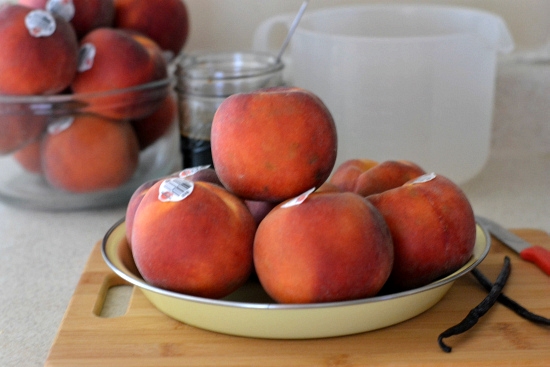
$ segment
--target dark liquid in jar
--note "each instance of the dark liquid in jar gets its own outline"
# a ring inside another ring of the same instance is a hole
[[[209,165],[213,166],[213,162],[212,158],[210,141],[206,140],[194,139],[186,137],[182,135],[180,141],[181,152],[183,157],[183,168],[188,168],[205,165]]]

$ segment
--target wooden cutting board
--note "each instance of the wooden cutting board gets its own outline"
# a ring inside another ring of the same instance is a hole
[[[442,301],[424,313],[408,321],[383,329],[351,336],[310,340],[268,340],[229,336],[195,328],[169,318],[152,306],[138,288],[132,290],[126,313],[118,317],[100,317],[108,288],[125,283],[110,270],[103,261],[99,242],[93,250],[71,300],[46,361],[47,367],[76,366],[155,366],[256,366],[443,366],[550,366],[550,327],[537,326],[521,318],[500,304],[496,305],[467,333],[444,340],[453,348],[452,353],[443,353],[436,342],[439,333],[461,321],[487,294],[470,274],[456,281]],[[533,312],[550,318],[550,278],[532,264],[525,262],[492,237],[492,249],[478,268],[493,282],[502,268],[505,254],[511,257],[512,271],[505,289],[506,294]],[[545,232],[529,229],[513,231],[531,243],[550,248],[550,238]]]

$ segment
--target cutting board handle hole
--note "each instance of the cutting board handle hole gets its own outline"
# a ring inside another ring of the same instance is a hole
[[[104,318],[114,318],[124,316],[127,312],[129,308],[134,286],[117,277],[107,277],[104,282],[95,305],[94,310],[94,315]]]

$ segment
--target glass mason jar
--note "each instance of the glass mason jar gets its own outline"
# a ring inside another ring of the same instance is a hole
[[[224,99],[235,93],[243,93],[265,88],[283,85],[283,63],[277,60],[275,56],[256,52],[239,52],[235,53],[207,53],[184,56],[177,64],[176,70],[179,120],[180,128],[180,147],[183,158],[183,168],[205,165],[213,165],[210,146],[210,135],[212,120],[217,109]]]

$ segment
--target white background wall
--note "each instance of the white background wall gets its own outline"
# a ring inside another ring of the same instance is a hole
[[[303,0],[184,0],[189,9],[191,21],[191,35],[184,51],[189,52],[195,50],[246,50],[251,48],[252,34],[260,22],[276,14],[297,12]],[[550,33],[550,0],[310,0],[308,10],[338,5],[382,2],[419,3],[436,3],[474,7],[494,12],[502,16],[507,23],[515,39],[517,51],[538,48],[546,44]],[[16,2],[16,0],[0,0],[0,2]]]

